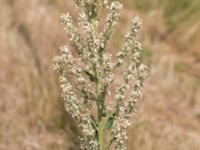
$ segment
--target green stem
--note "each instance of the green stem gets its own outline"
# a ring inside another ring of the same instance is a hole
[[[98,113],[98,138],[99,146],[99,150],[104,150],[104,142],[103,138],[104,138],[103,134],[104,126],[104,122],[102,118],[103,114],[102,116],[102,107],[101,92],[101,85],[99,81],[99,72],[96,68],[95,66],[95,75],[97,80],[96,81],[96,93],[97,101],[96,105],[97,103]]]
[[[104,124],[103,120],[99,122],[98,134],[99,146],[99,150],[104,150],[104,138],[103,134]]]
[[[105,125],[103,117],[103,107],[104,103],[102,95],[101,88],[102,87],[101,83],[99,79],[100,77],[98,69],[95,65],[94,67],[96,82],[96,93],[97,101],[96,101],[98,112],[97,119],[98,117],[98,138],[99,146],[99,150],[104,150],[104,125]],[[86,13],[88,14],[89,18],[89,20],[88,20],[92,25],[97,19],[97,11],[96,0],[89,0],[86,7]],[[98,55],[99,55],[98,51],[97,54]],[[98,59],[98,63],[100,63],[99,61]],[[95,31],[94,32],[95,34]]]

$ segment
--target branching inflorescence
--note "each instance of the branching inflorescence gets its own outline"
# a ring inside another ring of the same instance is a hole
[[[74,25],[73,20],[69,13],[61,15],[61,21],[68,35],[71,42],[71,48],[75,49],[77,56],[72,55],[71,50],[66,46],[60,47],[61,54],[53,58],[54,66],[55,70],[60,74],[59,79],[62,92],[62,97],[64,98],[66,111],[73,117],[82,131],[83,136],[79,138],[80,144],[80,148],[83,150],[108,150],[112,149],[119,150],[125,150],[126,146],[125,142],[127,138],[126,130],[130,123],[131,118],[135,115],[138,101],[141,99],[141,92],[144,80],[147,75],[147,67],[140,62],[141,56],[141,44],[137,41],[136,37],[141,25],[141,20],[138,16],[132,20],[132,24],[129,32],[126,34],[124,42],[121,49],[117,53],[115,58],[107,51],[106,46],[108,41],[119,18],[119,12],[123,5],[119,2],[110,2],[110,0],[74,0],[75,4],[83,10],[79,19],[81,27],[82,27],[84,36],[80,35],[78,28]],[[114,105],[109,107],[105,106],[109,92],[109,88],[115,79],[114,70],[122,65],[123,63],[128,64],[123,76],[122,83],[115,88],[115,96],[112,101],[113,101]],[[99,15],[101,10],[107,10],[108,12],[105,25],[102,32],[98,32],[98,28],[100,17]],[[105,132],[109,131],[110,138],[105,138]],[[126,96],[126,91],[133,91],[130,95]]]

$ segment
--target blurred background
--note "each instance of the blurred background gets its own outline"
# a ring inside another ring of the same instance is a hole
[[[79,132],[68,114],[64,111],[62,98],[60,98],[60,92],[56,74],[53,70],[51,61],[52,57],[58,53],[58,48],[64,44],[68,43],[67,37],[59,21],[59,15],[64,12],[70,12],[73,17],[77,20],[77,10],[71,0],[0,0],[0,150],[78,150],[74,141]],[[146,82],[144,90],[144,96],[134,122],[133,126],[129,128],[128,150],[200,150],[200,0],[123,0],[124,8],[120,20],[113,38],[111,41],[110,48],[113,52],[120,46],[122,39],[130,24],[130,19],[137,14],[143,18],[143,27],[139,37],[143,44],[143,54],[142,59],[144,63],[148,65],[150,69],[149,76]]]

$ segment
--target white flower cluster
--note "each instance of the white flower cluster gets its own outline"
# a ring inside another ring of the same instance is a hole
[[[134,90],[133,92],[128,99],[128,100],[123,103],[119,106],[118,107],[118,112],[115,117],[114,120],[113,128],[112,129],[112,133],[116,141],[115,144],[115,149],[118,150],[125,150],[126,148],[125,141],[127,138],[127,136],[126,131],[127,127],[131,125],[130,120],[134,115],[135,115],[138,101],[139,100],[141,99],[141,89],[143,86],[144,79],[146,78],[147,74],[147,67],[143,64],[138,67],[137,72],[135,76],[135,80]],[[122,90],[118,92],[121,93],[125,94],[124,93],[124,90]],[[123,98],[125,97],[120,97],[120,101]],[[122,86],[125,87],[125,84]],[[120,87],[120,89],[124,89],[122,88]],[[122,95],[122,96],[124,95],[120,94],[118,95]]]
[[[144,80],[147,74],[147,67],[141,64],[140,60],[141,58],[141,45],[137,40],[136,35],[140,28],[141,20],[138,16],[133,19],[130,31],[126,34],[124,42],[121,49],[116,55],[117,61],[113,62],[113,57],[106,49],[107,43],[111,36],[119,17],[119,12],[123,5],[119,2],[112,2],[109,0],[74,0],[77,6],[82,8],[83,11],[80,15],[80,24],[82,27],[84,36],[82,37],[78,32],[78,30],[73,23],[72,17],[68,13],[61,15],[61,21],[68,35],[73,48],[76,50],[78,59],[74,57],[67,46],[60,47],[61,55],[53,58],[54,64],[54,69],[60,74],[59,78],[66,109],[74,119],[82,130],[84,136],[79,138],[80,144],[80,148],[83,150],[104,150],[105,146],[109,149],[113,143],[116,150],[126,150],[125,140],[127,139],[126,130],[130,123],[130,119],[135,115],[137,103],[140,99]],[[123,82],[116,87],[114,101],[115,105],[114,110],[110,110],[111,107],[105,106],[107,98],[109,87],[114,80],[114,69],[121,66],[125,59],[128,61],[128,65],[123,75]],[[102,7],[108,11],[105,27],[103,28],[102,32],[98,32],[100,14],[99,16],[99,7]],[[103,139],[105,129],[109,129],[111,134],[111,141],[107,143]],[[133,93],[126,100],[126,92],[132,88],[134,89]],[[82,61],[82,67],[78,67],[76,64],[78,60]],[[134,81],[134,86],[130,86],[130,81]],[[97,113],[93,113],[93,109],[97,109]],[[93,90],[92,87],[96,87]]]
[[[124,61],[125,57],[130,54],[132,46],[133,47],[135,43],[135,41],[134,43],[136,36],[136,35],[140,28],[140,26],[142,23],[141,19],[139,17],[135,17],[132,22],[131,28],[129,32],[126,34],[124,43],[122,47],[122,50],[118,52],[117,56],[118,58],[117,66],[121,65]]]
[[[81,43],[81,41],[80,34],[79,34],[77,29],[73,24],[72,17],[68,14],[70,13],[65,13],[67,14],[63,14],[60,16],[61,22],[64,26],[65,31],[67,32],[70,39],[71,42],[72,40],[72,44],[74,47],[78,52],[78,54],[82,54],[83,52],[83,47]]]
[[[127,33],[126,37],[122,50],[117,54],[118,58],[118,60],[116,64],[116,66],[120,65],[124,60],[127,57],[125,56],[129,57],[130,61],[131,61],[128,66],[126,71],[124,72],[124,76],[123,76],[125,83],[123,83],[119,86],[116,88],[115,95],[115,100],[117,101],[116,105],[116,109],[118,109],[121,102],[124,98],[125,93],[129,88],[129,81],[133,80],[135,79],[137,74],[136,74],[138,70],[138,66],[140,62],[141,52],[141,45],[136,39],[136,32],[137,34],[139,27],[140,29],[141,21],[138,17],[135,17],[132,24],[131,31],[128,33]]]
[[[82,6],[80,7],[85,7],[89,2],[89,4],[92,3],[97,3],[101,6],[105,6],[107,9],[109,6],[109,4],[111,0],[74,0],[75,3],[78,7]]]
[[[85,6],[85,4],[87,0],[74,0],[75,4],[79,7],[80,6]]]
[[[122,6],[122,4],[118,2],[115,2],[111,3],[109,10],[109,13],[106,20],[106,24],[104,28],[103,33],[101,44],[101,47],[103,50],[106,44],[106,40],[107,42],[110,38],[112,32],[118,20],[119,16],[119,11],[121,10]]]
[[[90,87],[91,86],[90,84],[85,78],[83,74],[84,74],[82,69],[78,68],[75,64],[74,59],[68,47],[64,46],[60,48],[61,54],[61,56],[57,56],[53,59],[55,63],[54,62],[55,70],[58,70],[61,74],[66,72],[67,71],[64,71],[65,66],[67,68],[69,73],[73,74],[76,78],[77,86],[80,92],[82,97],[84,97],[83,102],[84,100],[84,103],[87,107],[89,110],[91,107],[92,94],[91,90],[92,91]]]
[[[79,140],[80,145],[80,149],[85,150],[99,150],[99,146],[97,142],[97,141],[92,139],[92,140],[86,136],[82,136],[84,137],[79,137],[78,142]]]
[[[102,82],[106,85],[110,85],[114,79],[114,74],[112,73],[113,67],[114,66],[112,62],[111,63],[112,59],[112,55],[108,53],[103,53],[102,56],[102,64],[101,66],[103,67],[99,68],[100,75],[101,73],[101,78]]]
[[[79,127],[81,128],[84,135],[83,139],[82,140],[86,139],[91,141],[89,142],[93,142],[92,146],[88,143],[88,142],[84,144],[85,149],[88,149],[92,147],[93,148],[90,150],[98,150],[98,146],[95,146],[95,144],[98,145],[95,137],[96,135],[95,130],[93,126],[92,120],[90,116],[91,112],[89,111],[91,106],[91,101],[90,97],[85,98],[85,95],[87,95],[89,91],[88,87],[87,86],[87,82],[84,78],[82,72],[82,70],[76,66],[75,66],[72,55],[71,54],[69,50],[66,46],[62,47],[61,48],[61,56],[57,56],[53,58],[54,64],[54,69],[61,74],[60,75],[59,79],[60,83],[60,86],[62,90],[62,97],[64,98],[66,111],[71,114],[72,118],[77,122]],[[73,88],[67,77],[68,73],[68,72],[74,74],[72,75],[76,76],[76,80],[78,84],[78,86],[83,98],[78,98],[76,94],[74,93]],[[66,72],[66,66],[68,70]]]
[[[100,34],[97,33],[96,28],[98,25],[98,21],[95,21],[91,22],[87,20],[89,20],[87,15],[84,13],[83,13],[79,16],[82,18],[80,18],[82,22],[83,29],[86,36],[85,39],[86,43],[85,45],[85,49],[86,49],[84,54],[85,54],[86,59],[91,63],[91,67],[93,67],[93,65],[98,65],[97,60],[98,62],[98,48],[100,44]]]
[[[144,80],[147,75],[147,68],[146,66],[142,64],[140,66],[141,50],[141,45],[136,39],[136,35],[138,31],[140,28],[141,23],[141,19],[138,18],[140,17],[135,17],[132,23],[131,31],[126,35],[124,44],[122,49],[123,50],[118,53],[118,59],[117,66],[121,65],[126,57],[129,57],[130,61],[126,71],[124,73],[124,83],[117,87],[115,97],[116,103],[116,107],[113,127],[112,129],[112,133],[115,139],[115,146],[116,150],[125,150],[126,148],[125,141],[127,138],[126,132],[126,128],[130,125],[130,120],[134,115],[136,111],[136,105],[138,101],[141,97],[141,89],[143,85]],[[122,101],[125,97],[125,93],[130,87],[129,88],[129,83],[131,80],[135,81],[133,94],[132,92],[128,100],[124,101]]]

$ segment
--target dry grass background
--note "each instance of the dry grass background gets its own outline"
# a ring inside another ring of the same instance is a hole
[[[76,14],[72,0],[0,0],[0,17],[1,21],[0,26],[0,150],[74,150],[78,149],[74,143],[76,136],[78,132],[71,119],[64,110],[63,106],[63,102],[59,95],[59,90],[57,82],[57,78],[52,68],[51,58],[58,52],[58,47],[67,42],[66,36],[59,22],[59,15],[63,12],[70,11],[75,18]],[[158,5],[156,0],[147,1],[143,4],[128,0],[122,2],[126,4],[117,30],[121,32],[116,32],[114,37],[111,42],[111,47],[113,50],[119,46],[119,40],[123,35],[128,27],[131,17],[135,15],[141,15],[144,21],[143,30],[140,37],[143,42],[144,48],[143,61],[149,65],[150,69],[150,74],[144,90],[144,96],[138,113],[133,125],[129,130],[128,150],[200,150],[200,51],[200,29],[200,21],[196,19],[174,22],[177,24],[169,27],[167,21],[171,16],[165,17],[165,8],[162,4]],[[190,16],[194,16],[197,14],[192,12]],[[183,14],[180,10],[179,14]]]

